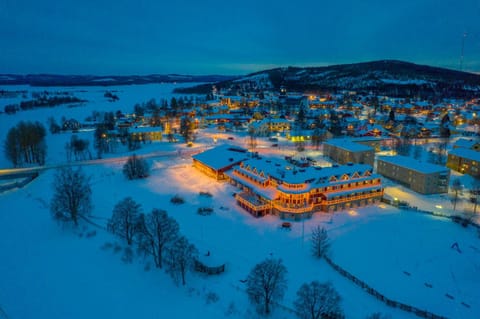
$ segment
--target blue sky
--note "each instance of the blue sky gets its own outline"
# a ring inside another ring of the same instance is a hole
[[[387,59],[394,59],[459,69],[463,35],[466,31],[463,70],[480,72],[480,0],[406,0],[390,1],[371,0],[355,1],[253,0],[235,1],[203,0],[147,0],[127,1],[87,0],[83,1],[65,0],[0,0],[0,73],[116,74],[185,73],[196,74],[243,74],[273,67],[290,65],[313,66]]]

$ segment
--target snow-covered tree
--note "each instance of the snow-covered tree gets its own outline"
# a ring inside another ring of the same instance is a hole
[[[75,170],[69,167],[60,169],[55,175],[53,183],[54,193],[50,207],[54,219],[64,222],[73,221],[75,225],[78,225],[78,218],[89,213],[92,207],[90,181],[90,177],[84,174],[80,167]]]
[[[287,269],[284,265],[281,259],[267,259],[256,265],[251,271],[247,279],[247,293],[251,302],[257,307],[257,312],[269,315],[274,303],[282,299],[287,288],[287,282],[286,277],[287,273]]]
[[[123,167],[123,172],[124,174],[129,180],[145,178],[149,176],[149,166],[145,159],[144,159],[133,154],[133,155],[129,157],[127,161]]]
[[[141,205],[137,203],[130,197],[126,197],[115,205],[112,216],[108,222],[108,229],[113,233],[119,235],[123,237],[127,240],[127,244],[131,245],[135,236],[137,232],[138,228],[139,217],[141,213]]]
[[[341,298],[330,282],[325,283],[321,283],[317,281],[312,281],[312,282],[303,284],[297,292],[297,298],[294,303],[295,308],[300,318],[305,319],[339,318],[343,318],[343,312],[340,305]]]
[[[330,243],[328,237],[327,230],[320,226],[318,226],[312,230],[312,252],[315,257],[322,258],[328,251],[330,247]]]
[[[163,255],[165,254],[165,249],[176,241],[179,235],[179,226],[175,219],[169,216],[166,211],[154,208],[150,214],[142,215],[139,225],[140,244],[142,249],[149,252],[153,255],[156,267],[162,268]]]
[[[170,247],[168,247],[165,261],[167,274],[168,272],[176,282],[179,282],[181,278],[182,285],[186,285],[186,274],[189,269],[193,266],[194,261],[198,254],[196,247],[187,240],[184,236],[179,236],[173,243]]]

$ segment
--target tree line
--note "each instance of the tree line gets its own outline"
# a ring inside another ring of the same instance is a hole
[[[10,160],[15,167],[25,164],[36,164],[43,165],[45,162],[47,148],[45,140],[46,130],[44,126],[39,122],[26,122],[22,121],[8,131],[4,146],[5,154],[8,160]]]

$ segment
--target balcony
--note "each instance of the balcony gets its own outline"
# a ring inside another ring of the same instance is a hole
[[[312,204],[304,206],[286,206],[279,203],[274,203],[273,206],[273,208],[277,209],[279,211],[289,213],[305,213],[310,212],[312,211],[314,206]]]
[[[359,195],[332,200],[324,200],[321,204],[328,205],[338,204],[340,203],[349,202],[357,200],[367,199],[372,198],[379,197],[383,196],[383,190],[382,192],[378,192],[360,195]]]
[[[244,193],[239,193],[235,195],[235,199],[240,203],[247,207],[253,211],[260,211],[267,210],[271,209],[271,204],[265,201],[260,199],[256,196],[252,194],[243,192]]]

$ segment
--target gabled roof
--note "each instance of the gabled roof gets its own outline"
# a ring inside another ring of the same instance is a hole
[[[237,164],[244,160],[248,157],[246,148],[245,149],[227,144],[224,144],[217,147],[210,149],[198,154],[192,156],[192,158],[215,170],[219,170],[223,168],[227,167],[233,164]]]

